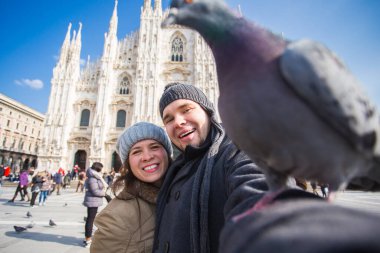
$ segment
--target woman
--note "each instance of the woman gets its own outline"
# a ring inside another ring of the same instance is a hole
[[[121,176],[113,183],[112,188],[116,197],[104,208],[96,218],[95,224],[98,229],[95,233],[93,243],[89,251],[93,253],[102,252],[152,252],[155,221],[155,211],[156,199],[162,179],[171,161],[172,147],[169,139],[165,131],[161,128],[153,124],[144,122],[140,122],[125,130],[118,139],[116,149],[123,163],[123,167],[121,170]]]
[[[92,233],[94,220],[97,213],[99,207],[103,205],[103,198],[105,195],[105,191],[108,186],[102,178],[102,174],[103,164],[99,162],[94,162],[92,166],[87,170],[86,175],[87,173],[87,178],[85,182],[85,195],[83,204],[87,207],[87,217],[85,227],[85,239],[83,243],[85,247],[90,247],[91,243]]]
[[[42,182],[40,190],[39,202],[39,206],[43,205],[44,206],[47,199],[48,194],[50,190],[50,176],[48,172],[47,171],[43,171],[41,176],[42,180]]]
[[[14,195],[12,199],[7,202],[14,202],[19,192],[21,196],[21,201],[24,201],[26,196],[28,199],[27,201],[31,200],[30,199],[27,189],[28,185],[28,174],[27,170],[23,170],[20,175],[19,179],[19,183],[17,187]]]
[[[43,180],[42,182],[43,176],[43,172],[40,172],[34,171],[33,176],[32,174],[31,186],[32,198],[31,196],[30,206],[33,208],[38,206],[35,205],[35,201],[39,193],[42,186]]]

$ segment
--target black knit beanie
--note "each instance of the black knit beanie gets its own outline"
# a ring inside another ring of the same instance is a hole
[[[162,119],[163,115],[163,112],[167,105],[168,105],[174,101],[180,99],[185,99],[190,100],[197,103],[207,112],[210,117],[214,116],[215,112],[214,107],[212,103],[200,89],[192,85],[179,83],[171,83],[166,86],[163,94],[161,97],[159,104],[160,108],[160,114]]]

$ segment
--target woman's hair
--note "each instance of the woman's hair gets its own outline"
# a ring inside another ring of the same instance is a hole
[[[103,164],[99,162],[94,162],[92,166],[91,165],[91,169],[96,170],[94,171],[100,172],[102,170],[103,166]]]

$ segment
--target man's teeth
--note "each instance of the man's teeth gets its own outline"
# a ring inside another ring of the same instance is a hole
[[[192,130],[190,130],[180,135],[180,139],[181,138],[185,136],[190,134],[195,131],[194,129]]]
[[[146,166],[148,167],[143,168],[144,171],[151,170],[157,167],[157,164],[153,164],[155,165]]]

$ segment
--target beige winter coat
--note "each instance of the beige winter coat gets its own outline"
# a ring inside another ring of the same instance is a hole
[[[110,253],[114,252],[121,253],[143,253],[141,252],[151,253],[153,248],[153,241],[155,222],[155,204],[150,203],[139,197],[135,197],[127,193],[123,192],[111,201],[96,217],[94,222],[97,228],[92,239],[93,240],[90,249],[90,253]]]

